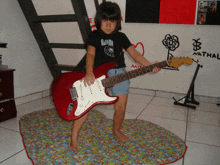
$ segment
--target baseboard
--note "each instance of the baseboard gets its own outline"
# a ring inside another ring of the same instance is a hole
[[[50,96],[51,95],[51,91],[49,90],[50,89],[46,90],[34,93],[20,97],[15,98],[15,102],[17,106],[18,105],[22,104],[36,100],[46,97]]]

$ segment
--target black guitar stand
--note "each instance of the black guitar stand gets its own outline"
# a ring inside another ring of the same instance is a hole
[[[190,86],[188,92],[186,96],[178,100],[176,100],[173,96],[174,101],[175,100],[174,104],[177,105],[185,106],[191,108],[196,109],[196,106],[190,105],[187,104],[190,103],[194,104],[199,105],[199,101],[198,103],[194,98],[194,85],[196,77],[198,73],[200,67],[202,68],[203,66],[199,64],[198,65],[198,61],[193,61],[197,63],[197,67],[195,72]]]

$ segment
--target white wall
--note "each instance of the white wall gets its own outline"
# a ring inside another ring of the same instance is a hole
[[[38,46],[33,35],[18,3],[17,0],[0,0],[0,42],[4,42],[8,43],[7,48],[0,48],[0,53],[3,57],[3,64],[8,66],[10,68],[17,69],[14,73],[14,79],[15,97],[19,97],[27,95],[41,91],[49,89],[52,79],[52,77],[47,66]]]
[[[193,55],[193,39],[200,39],[202,48],[199,52],[205,51],[211,53],[220,54],[220,48],[218,43],[220,43],[220,26],[177,25],[161,24],[135,24],[122,22],[122,32],[126,33],[132,43],[135,44],[142,42],[146,51],[144,55],[149,61],[162,61],[166,59],[168,50],[161,44],[166,34],[177,35],[180,41],[180,47],[175,51],[171,53],[175,56],[188,56],[200,61],[203,66],[199,71],[196,81],[195,88],[195,94],[203,96],[220,97],[220,89],[218,85],[220,81],[219,66],[220,59]],[[3,64],[16,69],[15,76],[15,97],[19,97],[47,89],[49,89],[52,78],[37,44],[23,14],[17,1],[15,0],[1,0],[0,4],[0,42],[8,42],[8,49],[0,49],[0,52],[3,56]],[[155,75],[149,74],[136,78],[131,81],[131,87],[179,93],[185,94],[188,90],[192,78],[196,67],[195,62],[192,66],[181,66],[178,71],[163,70]],[[77,43],[81,43],[82,39],[76,23],[53,23],[47,24],[43,24],[50,42]],[[33,0],[39,15],[50,14],[70,14],[74,13],[69,0]],[[72,65],[77,64],[85,53],[85,50],[53,49],[59,63]],[[93,0],[85,0],[88,13],[90,18],[94,17],[95,11]],[[127,70],[134,69],[130,66],[136,65],[126,53],[126,58]],[[121,7],[123,19],[125,16],[125,0],[115,0]],[[142,50],[140,46],[136,48],[141,52]]]

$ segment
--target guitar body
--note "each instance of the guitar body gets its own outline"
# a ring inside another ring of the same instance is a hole
[[[111,68],[115,66],[115,62],[112,62],[101,65],[93,70],[96,80],[93,85],[88,86],[88,85],[85,87],[83,80],[82,83],[80,80],[85,76],[85,72],[69,72],[61,74],[53,81],[52,86],[52,95],[55,106],[60,116],[67,120],[73,120],[78,118],[82,116],[86,113],[93,107],[98,104],[106,104],[115,103],[118,99],[118,97],[112,97],[107,94],[106,90],[103,86],[101,81],[107,77],[107,71]]]

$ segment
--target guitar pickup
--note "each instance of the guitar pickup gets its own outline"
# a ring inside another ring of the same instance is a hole
[[[73,101],[76,100],[77,100],[78,96],[77,92],[75,87],[69,89],[71,97]]]

